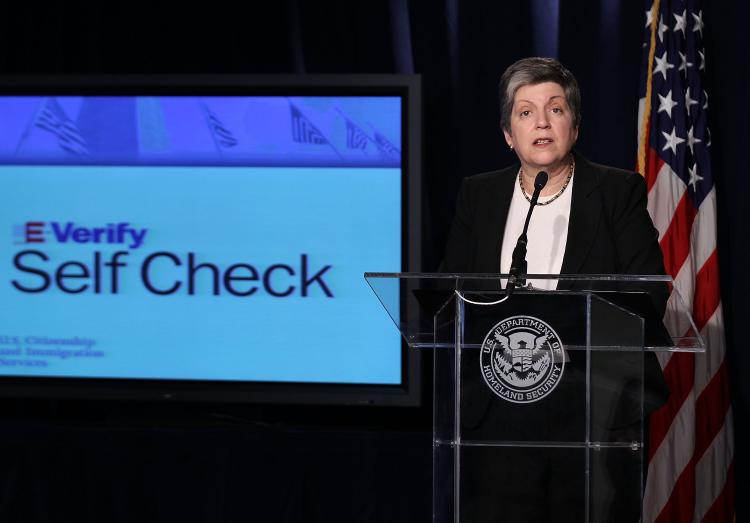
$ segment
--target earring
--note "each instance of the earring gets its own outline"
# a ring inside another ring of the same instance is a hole
[[[508,146],[510,151],[511,150],[512,152],[513,148],[513,145],[509,143]]]

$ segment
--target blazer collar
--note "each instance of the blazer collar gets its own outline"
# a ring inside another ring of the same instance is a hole
[[[602,206],[599,188],[600,183],[594,166],[587,160],[580,155],[574,152],[575,164],[575,170],[566,248],[560,274],[578,274],[593,245],[602,216]]]
[[[582,156],[574,151],[575,169],[566,247],[560,274],[578,274],[593,246],[601,219],[602,210],[599,189],[599,181],[595,167]],[[481,259],[490,261],[490,265],[474,267],[474,270],[480,272],[495,272],[499,270],[501,252],[507,218],[520,164],[516,164],[501,171],[495,180],[496,186],[489,194],[501,194],[494,209],[495,215],[487,225],[487,238],[490,243],[488,256]]]

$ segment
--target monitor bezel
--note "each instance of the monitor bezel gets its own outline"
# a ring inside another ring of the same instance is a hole
[[[421,78],[417,75],[371,75],[234,75],[201,74],[197,75],[29,75],[0,77],[0,96],[118,96],[399,96],[402,100],[402,271],[415,272],[421,268],[422,245],[421,120]],[[418,350],[410,350],[401,337],[401,383],[397,385],[379,384],[138,379],[124,378],[16,377],[0,376],[0,397],[64,399],[107,399],[140,401],[333,405],[418,406],[422,403],[422,358]]]

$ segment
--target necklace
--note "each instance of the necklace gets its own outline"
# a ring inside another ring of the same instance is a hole
[[[574,173],[575,166],[573,157],[571,156],[569,167],[569,172],[567,177],[563,185],[559,191],[553,197],[546,201],[542,202],[538,202],[537,205],[542,206],[547,205],[551,203],[561,196],[567,187]],[[518,175],[519,185],[521,189],[522,193],[527,201],[531,203],[531,199],[528,195],[524,187],[523,182],[523,171],[521,167]]]

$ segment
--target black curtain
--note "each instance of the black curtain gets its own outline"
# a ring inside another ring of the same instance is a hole
[[[516,60],[549,47],[549,34],[556,35],[555,53],[578,77],[583,93],[583,124],[578,149],[592,160],[627,168],[635,165],[637,101],[645,4],[626,0],[591,0],[478,2],[398,0],[372,2],[287,0],[274,2],[175,4],[171,7],[152,3],[5,3],[0,18],[0,74],[155,73],[415,73],[423,75],[424,271],[434,270],[439,264],[458,186],[462,177],[513,162],[499,132],[496,84],[503,69]],[[9,465],[0,467],[0,518],[4,521],[236,521],[429,521],[430,487],[429,407],[404,413],[404,409],[278,409],[256,406],[231,408],[233,418],[203,417],[204,407],[175,411],[148,405],[159,413],[144,417],[141,406],[87,402],[2,401],[0,437]],[[749,437],[750,353],[744,350],[744,326],[749,310],[750,279],[743,276],[748,253],[750,176],[744,159],[749,133],[750,54],[743,39],[750,9],[745,2],[704,2],[704,11],[709,113],[718,202],[718,240],[736,433],[735,468],[738,495],[749,489],[748,456],[741,443]],[[746,498],[738,496],[738,521],[750,514]]]

